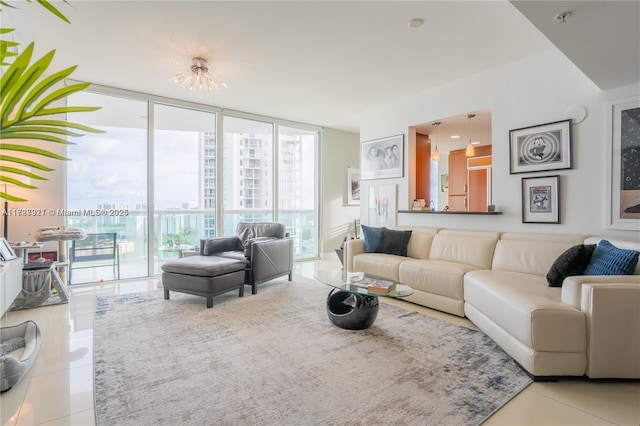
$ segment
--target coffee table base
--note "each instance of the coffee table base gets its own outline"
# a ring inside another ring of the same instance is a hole
[[[378,296],[362,295],[334,288],[329,294],[327,298],[326,310],[329,318],[332,323],[338,327],[353,330],[359,330],[368,328],[374,323],[378,313],[379,305]]]

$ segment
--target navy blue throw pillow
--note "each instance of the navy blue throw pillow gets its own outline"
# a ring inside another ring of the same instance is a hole
[[[591,258],[590,262],[584,272],[584,275],[633,275],[639,258],[640,252],[633,250],[627,250],[618,248],[614,246],[607,240],[601,240],[598,244]]]
[[[376,253],[381,240],[383,228],[377,227],[372,227],[361,225],[364,242],[364,246],[365,252],[370,253]]]

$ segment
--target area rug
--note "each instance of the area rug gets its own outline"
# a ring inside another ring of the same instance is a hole
[[[483,333],[382,303],[376,323],[368,330],[352,331],[332,326],[324,308],[330,287],[308,278],[296,276],[293,282],[277,280],[261,285],[257,295],[246,294],[241,299],[235,291],[215,298],[213,308],[207,309],[203,297],[171,293],[171,300],[164,300],[162,291],[97,298],[94,322],[94,385],[97,425],[472,425],[479,424],[531,383],[531,379],[494,343]]]

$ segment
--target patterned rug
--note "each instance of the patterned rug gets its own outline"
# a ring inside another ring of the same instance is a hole
[[[478,425],[531,383],[531,379],[494,343],[483,333],[382,303],[376,322],[367,330],[353,331],[337,328],[329,322],[324,307],[330,287],[297,275],[293,282],[277,280],[261,285],[257,295],[246,294],[242,299],[234,291],[214,298],[214,307],[208,310],[202,297],[171,293],[171,300],[163,300],[162,291],[97,298],[94,325],[95,420],[99,425]]]

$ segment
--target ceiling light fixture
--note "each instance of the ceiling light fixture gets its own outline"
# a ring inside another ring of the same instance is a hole
[[[559,14],[554,17],[555,20],[561,22],[561,23],[565,23],[567,18],[571,15],[571,13],[570,11],[566,11]]]
[[[192,59],[192,64],[185,70],[175,75],[172,80],[175,83],[182,89],[187,89],[191,91],[198,89],[203,92],[220,92],[223,88],[226,89],[227,85],[222,81],[214,79],[212,71],[207,64],[207,60],[200,57],[196,57]]]
[[[469,120],[469,142],[466,148],[466,152],[465,153],[466,157],[470,157],[475,155],[475,149],[472,143],[471,138],[471,119],[475,117],[477,115],[475,114],[467,114],[467,116],[466,116]]]
[[[431,124],[436,127],[436,144],[435,149],[432,156],[432,161],[439,161],[440,157],[440,155],[438,149],[438,142],[437,144],[438,138],[437,127],[442,123],[438,121]]]

